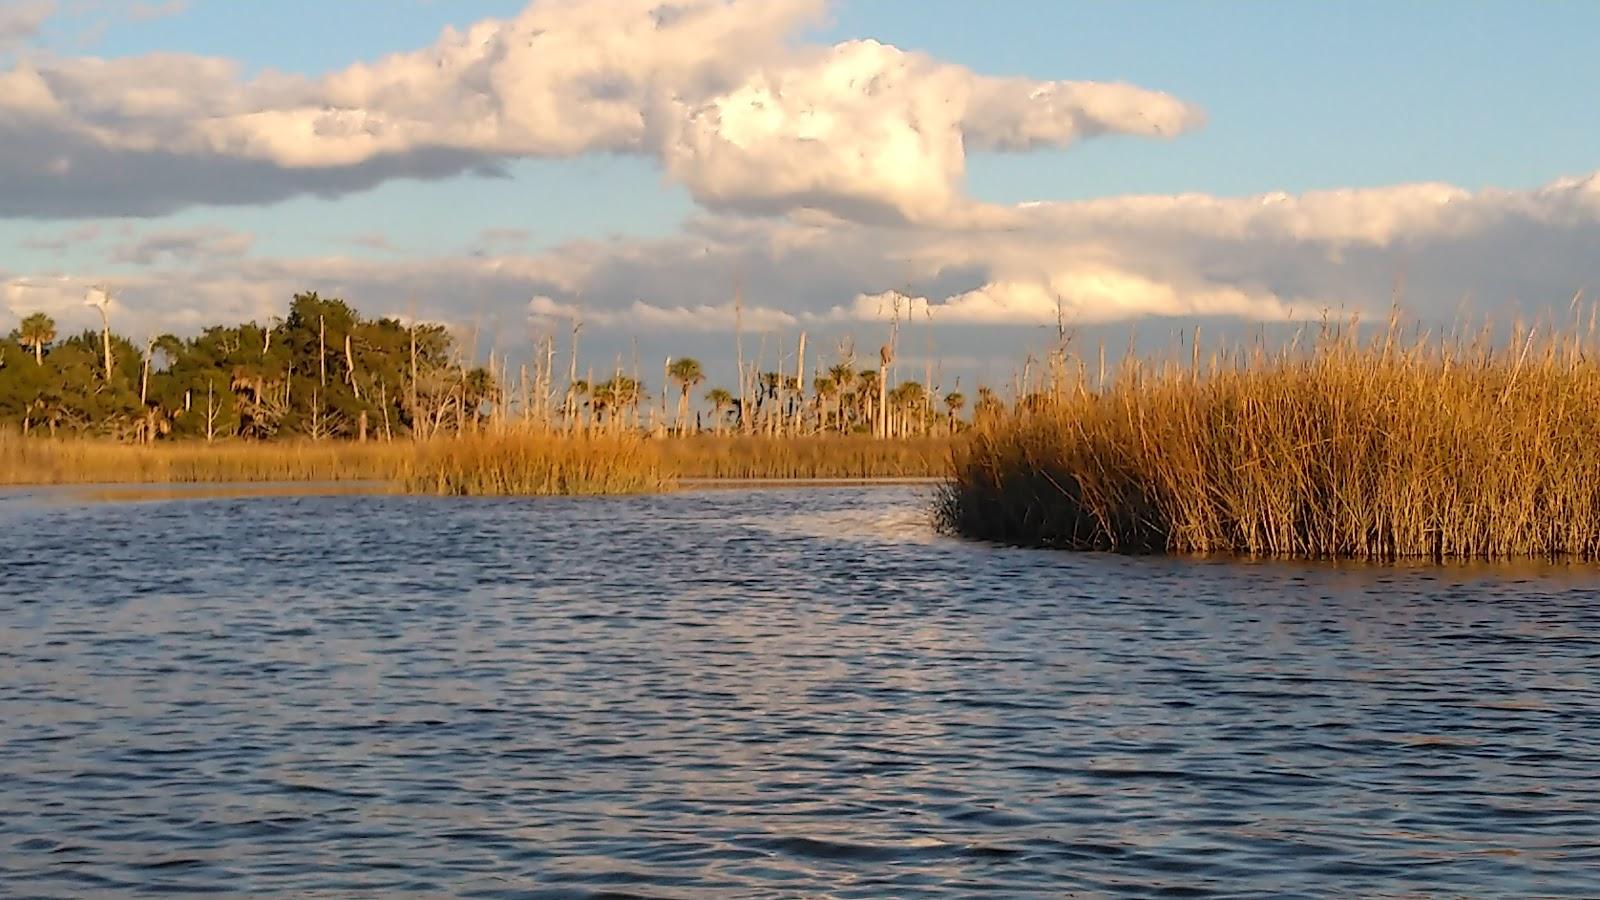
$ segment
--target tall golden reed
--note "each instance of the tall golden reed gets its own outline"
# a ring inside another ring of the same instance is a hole
[[[1507,345],[1484,336],[1403,342],[1392,328],[1368,344],[1326,327],[1308,349],[1295,344],[1273,354],[1259,349],[1158,366],[1128,362],[1104,390],[1089,390],[1083,377],[1046,399],[983,425],[956,453],[956,475],[941,497],[938,512],[944,527],[962,535],[1025,545],[1130,552],[1223,553],[1268,557],[1394,559],[1600,558],[1600,359],[1590,334],[1519,331]]]

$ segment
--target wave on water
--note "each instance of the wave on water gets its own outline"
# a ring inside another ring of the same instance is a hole
[[[873,492],[882,496],[882,505],[871,505],[871,499],[858,506],[817,511],[801,511],[762,517],[754,524],[772,533],[785,536],[868,542],[890,542],[898,544],[931,544],[940,541],[929,506],[924,500],[899,493]]]

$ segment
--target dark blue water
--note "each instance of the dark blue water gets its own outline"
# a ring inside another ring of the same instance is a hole
[[[1259,896],[1600,895],[1600,569],[1408,569],[1224,563],[1057,555],[965,545],[935,538],[923,520],[924,490],[896,489],[701,493],[619,501],[456,502],[378,496],[99,504],[36,497],[0,500],[0,893],[18,897],[258,893],[277,896],[668,897],[1000,895]]]

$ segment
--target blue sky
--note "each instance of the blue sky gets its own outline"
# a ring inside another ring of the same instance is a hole
[[[1018,76],[1037,86],[1058,80],[1128,83],[1205,111],[1206,124],[1163,140],[1117,124],[1104,136],[1046,141],[1020,153],[970,152],[954,195],[1020,221],[947,241],[953,220],[906,212],[907,196],[886,198],[912,221],[887,226],[857,204],[887,199],[857,185],[817,203],[841,218],[839,251],[806,260],[760,257],[789,228],[811,220],[807,197],[726,195],[710,159],[670,178],[658,154],[517,152],[486,157],[503,177],[386,178],[370,189],[214,206],[202,198],[168,214],[62,218],[43,213],[0,219],[0,290],[6,277],[138,278],[153,266],[116,250],[142,236],[222,229],[252,236],[247,259],[293,272],[296,260],[337,258],[376,264],[517,257],[543,272],[564,262],[571,240],[595,240],[612,249],[581,276],[587,288],[538,274],[507,283],[498,267],[485,278],[481,302],[515,314],[518,291],[551,295],[558,308],[580,293],[618,310],[657,291],[668,307],[694,294],[672,280],[692,277],[671,257],[671,241],[694,245],[708,215],[726,256],[755,272],[768,266],[773,310],[823,316],[829,305],[886,289],[910,257],[938,259],[913,285],[930,302],[997,319],[1050,295],[1081,288],[1089,318],[1101,307],[1173,315],[1185,310],[1270,318],[1287,308],[1375,295],[1402,270],[1436,277],[1438,298],[1568,295],[1600,274],[1576,249],[1592,237],[1600,181],[1552,196],[1546,186],[1600,171],[1600,129],[1588,94],[1600,80],[1600,4],[1349,0],[1341,3],[1034,0],[837,0],[821,29],[787,34],[788,47],[819,50],[867,37],[984,76]],[[132,17],[129,2],[65,3],[21,58],[65,60],[86,56],[139,60],[154,54],[193,54],[232,60],[246,77],[270,71],[322,78],[360,61],[429,47],[444,28],[522,13],[529,0],[277,0],[271,3],[193,0],[174,16]],[[1173,210],[1168,218],[1072,204],[1148,194]],[[1250,196],[1287,193],[1292,209],[1258,221]],[[1498,253],[1528,262],[1511,273],[1462,265]],[[99,226],[99,238],[42,246],[86,223]],[[150,285],[133,294],[154,309],[179,305]],[[370,266],[339,284],[383,291]],[[779,0],[743,0],[747,16],[761,16]],[[1461,187],[1460,198],[1410,186],[1429,183]],[[490,230],[526,232],[526,239],[479,240]],[[1329,192],[1341,206],[1331,211],[1305,192]],[[1094,261],[1054,266],[1051,256]]]

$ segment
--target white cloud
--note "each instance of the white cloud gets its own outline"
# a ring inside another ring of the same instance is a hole
[[[1406,281],[1405,304],[1415,314],[1453,320],[1461,306],[1496,309],[1520,300],[1526,313],[1563,309],[1575,290],[1600,284],[1600,177],[1599,173],[1527,191],[1469,191],[1427,186],[1247,198],[1139,197],[1029,206],[1009,211],[1006,222],[916,227],[703,215],[680,234],[658,240],[575,241],[544,253],[397,259],[213,259],[163,254],[161,266],[118,282],[129,316],[146,316],[162,328],[276,312],[294,291],[312,289],[345,297],[372,314],[406,313],[414,304],[433,319],[481,320],[514,331],[535,325],[555,327],[578,309],[591,329],[638,335],[732,331],[734,286],[742,283],[747,333],[876,329],[891,313],[877,295],[894,288],[919,298],[901,316],[920,323],[930,310],[935,326],[958,335],[970,326],[1036,326],[1056,323],[1058,299],[1070,325],[1151,318],[1231,318],[1247,321],[1315,320],[1325,308],[1383,314],[1397,277]],[[50,299],[52,280],[35,276],[6,279],[8,304],[18,314]]]
[[[985,78],[966,69],[872,41],[855,41],[796,55],[787,66],[762,68],[738,85],[666,119],[671,130],[662,151],[668,171],[708,206],[767,213],[810,207],[862,219],[885,218],[924,222],[943,218],[964,205],[959,193],[969,144],[992,150],[1029,150],[1044,146],[1065,146],[1089,135],[1114,132],[1152,136],[1171,136],[1197,123],[1198,113],[1169,96],[1127,86]]]
[[[561,303],[541,294],[529,302],[529,319],[542,326],[550,327],[559,322],[579,322],[586,326],[638,331],[656,329],[678,332],[729,332],[739,326],[754,333],[795,329],[802,319],[786,311],[765,307],[738,309],[732,303],[717,305],[713,304],[662,306],[640,300],[621,308],[585,309],[580,303]]]
[[[1061,322],[1076,325],[1108,323],[1146,317],[1224,317],[1266,321],[1287,321],[1294,317],[1295,305],[1265,290],[1199,283],[1175,284],[1112,267],[1093,266],[1048,272],[1036,280],[1000,280],[938,301],[923,297],[895,297],[885,294],[859,296],[852,305],[836,307],[824,318],[842,321],[916,321],[927,319],[942,324],[1035,325]],[[1308,299],[1299,306],[1302,314],[1319,310],[1322,302]]]
[[[182,55],[152,55],[112,60],[29,57],[0,75],[0,215],[154,214],[196,203],[257,203],[301,192],[334,193],[362,189],[392,177],[435,177],[473,170],[490,173],[506,159],[618,152],[654,157],[705,206],[767,212],[814,208],[842,216],[928,221],[960,207],[967,144],[990,150],[1026,150],[1105,133],[1170,136],[1196,124],[1198,113],[1170,96],[1124,85],[999,79],[867,40],[830,47],[796,46],[797,37],[827,11],[823,0],[537,0],[516,18],[445,33],[432,47],[355,65],[317,80],[268,73],[247,81],[230,61]]]

